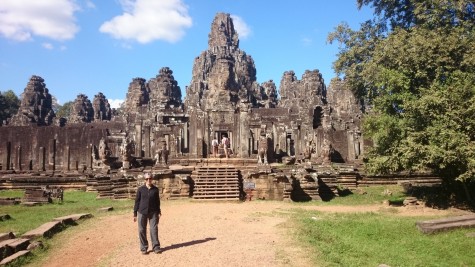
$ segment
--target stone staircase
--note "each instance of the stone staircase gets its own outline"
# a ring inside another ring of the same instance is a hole
[[[191,176],[194,181],[193,199],[200,200],[239,200],[242,189],[242,182],[239,175],[239,171],[235,167],[219,166],[203,166],[201,167],[196,167]]]

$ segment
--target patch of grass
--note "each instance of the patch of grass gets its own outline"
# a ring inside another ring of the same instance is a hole
[[[361,205],[380,204],[384,201],[395,202],[402,202],[406,196],[404,192],[402,187],[398,185],[388,185],[386,186],[380,186],[362,187],[344,196],[336,196],[328,201],[320,201],[298,202],[297,205],[352,205]],[[382,193],[386,190],[392,193],[390,195],[386,195]]]
[[[102,207],[112,206],[114,208],[113,212],[119,212],[127,210],[131,212],[133,208],[133,200],[122,200],[100,199],[96,199],[96,193],[79,191],[65,191],[64,196],[64,201],[61,203],[55,201],[52,203],[29,207],[21,205],[13,205],[1,206],[1,213],[10,215],[11,219],[4,221],[0,224],[0,232],[13,232],[18,236],[43,224],[50,221],[55,218],[78,213],[90,213],[94,216],[100,216],[107,213],[96,211]],[[17,197],[18,190],[13,191],[0,191],[0,196]],[[24,196],[22,190],[20,196]]]
[[[24,193],[24,190],[0,190],[0,197],[3,198],[19,198],[23,197]]]
[[[418,217],[400,217],[389,214],[369,213],[319,213],[315,217],[315,211],[309,212],[298,212],[294,218],[298,226],[297,237],[305,246],[311,248],[314,262],[318,266],[377,266],[384,263],[390,266],[475,266],[475,259],[472,252],[475,247],[475,239],[466,237],[466,234],[474,229],[463,229],[432,235],[425,235],[419,232],[415,225],[416,221],[429,219]]]

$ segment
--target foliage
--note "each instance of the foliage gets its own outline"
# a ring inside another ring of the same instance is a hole
[[[313,255],[313,260],[316,266],[377,266],[381,264],[386,264],[390,266],[471,266],[475,265],[475,260],[472,256],[472,251],[475,241],[465,236],[471,229],[461,229],[434,235],[425,235],[418,231],[415,225],[417,221],[430,219],[426,217],[416,217],[400,216],[389,213],[323,213],[312,211],[298,211],[295,218],[297,226],[297,238],[310,249],[309,255]]]
[[[70,114],[71,114],[71,110],[72,106],[74,103],[73,101],[69,101],[63,104],[64,105],[59,105],[57,110],[56,113],[56,117],[63,118],[69,118]]]
[[[1,93],[0,91],[0,125],[2,125],[3,121],[8,119],[9,118],[10,118],[17,113],[20,106],[20,100],[12,90],[8,90],[8,91]]]
[[[366,103],[367,114],[363,126],[366,135],[374,140],[375,145],[367,155],[367,171],[374,173],[385,173],[404,170],[416,171],[431,170],[445,178],[447,182],[452,183],[456,180],[467,182],[475,180],[475,48],[475,3],[471,1],[456,1],[440,0],[426,1],[408,0],[404,1],[384,0],[357,0],[358,6],[371,5],[375,11],[375,19],[362,24],[359,30],[354,31],[344,24],[340,25],[328,38],[329,42],[338,41],[341,45],[339,55],[334,67],[339,75],[343,75],[350,88]]]

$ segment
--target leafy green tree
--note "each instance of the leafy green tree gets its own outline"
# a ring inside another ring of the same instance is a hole
[[[61,118],[69,118],[69,117],[71,113],[71,109],[74,102],[72,101],[67,101],[69,102],[65,102],[63,105],[59,105],[58,103],[56,114],[56,117]]]
[[[12,90],[8,90],[8,91],[1,93],[0,91],[0,125],[2,125],[4,120],[6,120],[11,117],[17,113],[20,106],[20,100]]]
[[[348,84],[365,105],[367,112],[363,126],[366,134],[375,141],[375,146],[368,152],[366,169],[374,173],[386,173],[405,170],[414,171],[430,170],[440,175],[450,184],[460,180],[464,186],[475,179],[475,1],[463,1],[433,0],[429,1],[411,0],[400,1],[390,0],[357,0],[359,7],[370,4],[375,10],[375,18],[361,25],[360,30],[352,30],[345,24],[340,25],[328,37],[329,42],[340,42],[340,51],[334,67],[338,75],[343,76]]]

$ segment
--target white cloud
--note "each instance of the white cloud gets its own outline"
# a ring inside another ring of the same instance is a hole
[[[251,34],[251,30],[250,28],[241,17],[235,15],[231,15],[235,29],[238,33],[239,38],[241,39],[245,39]]]
[[[54,46],[50,43],[44,43],[42,44],[43,48],[50,50],[54,49]]]
[[[86,0],[85,4],[87,8],[91,9],[95,9],[96,7],[94,3],[92,1]]]
[[[123,99],[108,99],[109,105],[110,103],[111,108],[119,108],[120,106],[124,101]]]
[[[65,40],[72,39],[79,30],[75,20],[74,13],[80,9],[73,0],[25,0],[21,1],[15,0],[0,0],[0,34],[9,39],[20,41],[26,41],[31,40],[34,35],[45,37],[56,40]]]
[[[117,39],[130,40],[134,40],[143,44],[151,42],[155,40],[164,40],[172,43],[177,41],[182,38],[185,33],[184,29],[192,26],[192,20],[188,13],[188,7],[180,0],[120,0],[124,13],[111,19],[102,24],[100,28],[100,32],[106,33]]]

